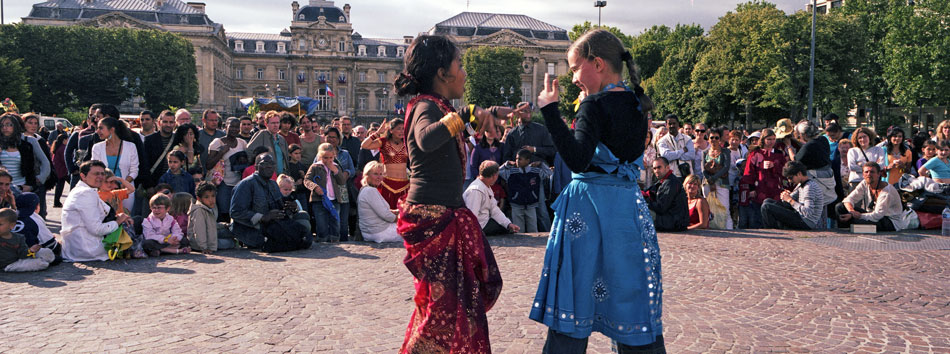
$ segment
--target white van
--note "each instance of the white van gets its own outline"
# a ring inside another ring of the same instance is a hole
[[[40,116],[40,123],[42,127],[46,127],[47,131],[52,131],[56,129],[56,123],[62,123],[67,131],[71,131],[73,125],[67,119],[60,117]]]

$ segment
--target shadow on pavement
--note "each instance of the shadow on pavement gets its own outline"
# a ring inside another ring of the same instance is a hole
[[[709,237],[732,238],[756,238],[763,239],[786,240],[793,240],[793,237],[783,236],[787,234],[780,230],[766,231],[730,230],[693,230],[688,232],[676,233],[661,233],[661,235],[675,235],[692,236]],[[772,235],[782,235],[780,236],[770,236]]]
[[[345,248],[340,246],[344,245],[363,246],[369,246],[376,249],[396,248],[397,244],[401,249],[402,245],[398,243],[387,244],[383,244],[349,241],[341,243],[316,243],[307,250],[303,250],[279,253],[280,256],[297,258],[312,259],[327,259],[339,257],[345,257],[359,259],[369,259],[374,260],[379,258],[378,256],[367,254],[351,252]]]
[[[63,263],[38,272],[12,273],[0,273],[0,283],[25,283],[33,286],[43,288],[52,288],[66,286],[67,282],[84,280],[88,276],[94,273],[92,270],[76,267],[75,263]]]
[[[83,263],[89,267],[131,273],[141,273],[145,274],[152,273],[156,273],[177,274],[181,275],[188,274],[195,274],[194,270],[183,268],[169,267],[159,265],[164,261],[173,259],[162,257],[157,258],[120,260],[114,261],[92,262]],[[191,256],[185,256],[183,257],[176,257],[176,259],[187,259]]]

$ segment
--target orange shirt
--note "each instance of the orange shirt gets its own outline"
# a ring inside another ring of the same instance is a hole
[[[100,198],[112,207],[113,210],[117,213],[124,213],[128,214],[128,211],[122,207],[122,201],[128,198],[129,194],[128,189],[116,189],[110,192],[99,190],[98,193]]]

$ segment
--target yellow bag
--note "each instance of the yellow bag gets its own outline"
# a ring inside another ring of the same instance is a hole
[[[729,211],[718,198],[718,193],[712,192],[708,194],[707,201],[709,205],[710,211],[709,229],[718,229],[723,230],[727,228],[727,220],[730,216]],[[722,186],[717,188],[723,188]]]
[[[110,260],[113,260],[119,256],[124,251],[128,249],[132,246],[133,242],[125,228],[121,226],[115,231],[107,235],[103,240],[103,244],[108,254]]]

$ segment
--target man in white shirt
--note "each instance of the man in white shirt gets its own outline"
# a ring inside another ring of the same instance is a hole
[[[510,232],[519,232],[520,228],[509,220],[500,209],[490,186],[495,184],[499,176],[499,166],[495,161],[487,160],[482,162],[479,168],[479,177],[473,181],[463,193],[463,199],[467,208],[471,210],[476,216],[481,227],[486,235],[493,235],[504,234]]]
[[[669,133],[657,142],[657,147],[659,154],[670,162],[671,169],[676,177],[685,178],[679,167],[682,163],[686,169],[690,170],[690,174],[695,174],[700,171],[692,171],[692,164],[693,160],[697,159],[697,154],[693,145],[693,141],[685,134],[679,133],[679,122],[677,116],[671,114],[666,116],[666,119]]]

